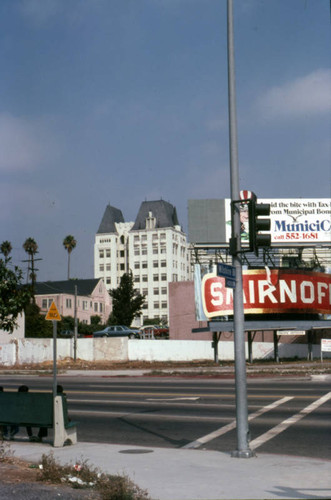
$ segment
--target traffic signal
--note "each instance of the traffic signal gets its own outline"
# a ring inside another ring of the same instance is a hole
[[[250,250],[255,252],[256,255],[258,255],[258,249],[264,247],[270,247],[271,243],[271,237],[270,233],[265,233],[266,231],[270,231],[271,225],[270,218],[261,218],[261,216],[270,217],[270,204],[262,203],[258,203],[254,199],[249,202],[249,236]]]

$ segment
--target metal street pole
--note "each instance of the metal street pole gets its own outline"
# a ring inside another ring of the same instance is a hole
[[[254,455],[248,445],[249,437],[247,399],[244,324],[243,289],[242,274],[242,267],[240,255],[241,246],[240,213],[238,203],[232,205],[231,215],[232,229],[232,236],[230,245],[232,250],[232,263],[235,268],[236,276],[236,284],[233,297],[234,319],[235,368],[236,406],[237,436],[237,448],[231,455],[238,458],[249,458]],[[229,114],[229,135],[230,157],[230,167],[231,201],[238,201],[240,196],[239,181],[238,152],[237,139],[236,107],[235,76],[234,38],[233,33],[233,4],[232,0],[227,0],[227,27],[228,49],[228,92]]]
[[[57,322],[58,321],[54,320],[52,321],[53,325],[53,397],[54,399],[57,393]]]

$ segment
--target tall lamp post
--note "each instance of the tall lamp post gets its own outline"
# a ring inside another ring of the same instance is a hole
[[[245,343],[242,268],[240,255],[241,247],[240,216],[240,209],[238,203],[233,202],[239,200],[240,193],[239,182],[238,152],[237,139],[236,107],[234,49],[233,22],[233,4],[232,0],[227,0],[227,20],[228,64],[228,92],[229,114],[229,138],[230,160],[231,208],[232,235],[230,243],[230,251],[232,255],[232,263],[235,268],[236,278],[236,284],[233,297],[234,317],[235,370],[236,404],[237,438],[237,448],[231,455],[238,458],[251,458],[254,454],[249,447],[249,435],[247,401],[246,367],[245,356]]]

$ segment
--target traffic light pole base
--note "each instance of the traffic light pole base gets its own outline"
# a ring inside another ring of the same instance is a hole
[[[231,453],[231,456],[235,458],[249,458],[254,457],[257,455],[252,450],[248,449],[246,450],[236,450]]]

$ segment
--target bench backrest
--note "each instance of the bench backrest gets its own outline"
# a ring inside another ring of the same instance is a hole
[[[21,426],[25,426],[34,424],[36,426],[53,426],[53,393],[44,393],[30,392],[26,393],[10,392],[0,392],[0,423],[5,424],[16,424]]]

